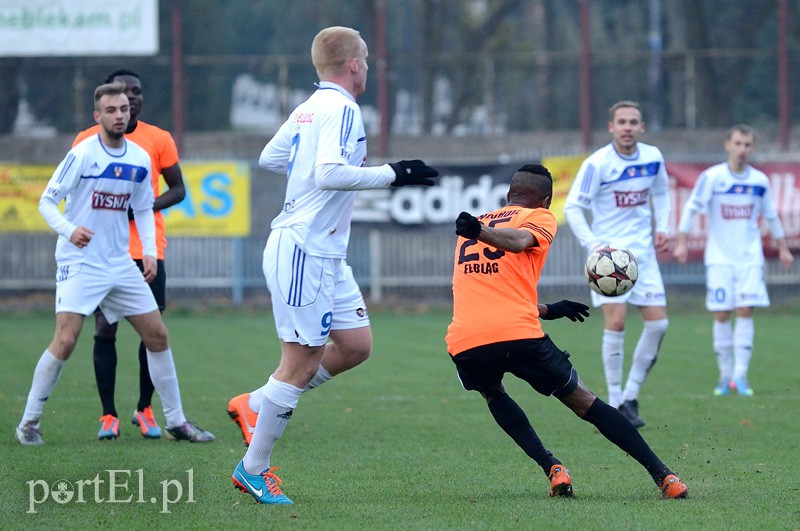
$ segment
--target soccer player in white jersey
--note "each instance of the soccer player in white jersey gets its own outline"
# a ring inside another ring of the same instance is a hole
[[[141,147],[125,139],[124,134],[130,117],[129,102],[122,82],[97,86],[94,95],[95,104],[94,119],[101,127],[98,134],[88,138],[71,149],[54,173],[40,199],[39,210],[52,229],[59,234],[56,247],[56,325],[53,339],[37,363],[23,416],[16,430],[16,440],[23,445],[41,445],[40,421],[44,406],[77,342],[85,316],[90,315],[99,306],[110,324],[124,317],[132,324],[146,346],[151,377],[162,401],[168,431],[174,438],[200,442],[213,440],[214,436],[187,421],[184,414],[167,331],[148,283],[156,274],[156,255],[153,192],[149,177],[150,157]],[[144,251],[142,272],[128,254],[129,238],[128,207],[133,210]],[[63,215],[57,206],[66,199],[66,206]]]
[[[363,362],[371,353],[372,337],[364,299],[345,260],[356,190],[408,185],[433,185],[438,172],[418,159],[366,168],[366,134],[356,97],[366,91],[368,47],[357,30],[343,27],[329,27],[319,32],[312,43],[311,56],[320,81],[316,93],[295,109],[260,155],[260,166],[287,175],[287,189],[283,209],[273,221],[264,253],[263,269],[271,296],[273,312],[281,347],[280,365],[261,389],[232,398],[228,405],[228,413],[239,426],[249,447],[232,474],[234,485],[263,504],[292,504],[279,488],[281,482],[270,465],[271,451],[283,432],[302,393]]]
[[[753,313],[755,307],[765,307],[770,304],[763,274],[764,256],[758,218],[763,217],[778,248],[780,262],[789,269],[794,259],[788,247],[781,222],[772,198],[770,182],[767,175],[747,164],[755,149],[755,132],[748,125],[735,125],[728,132],[724,145],[728,157],[727,161],[708,168],[699,177],[683,209],[674,254],[680,263],[686,263],[688,256],[687,240],[697,213],[705,214],[707,222],[707,241],[704,253],[706,272],[706,307],[713,315],[713,345],[721,378],[712,393],[717,396],[726,395],[733,391],[744,396],[752,396],[753,392],[748,380],[748,371],[753,348],[754,332]],[[735,311],[735,325],[730,319]]]
[[[618,297],[607,297],[591,292],[593,306],[602,306],[604,318],[602,354],[610,405],[616,407],[638,427],[645,425],[639,414],[638,394],[655,362],[668,325],[665,291],[656,256],[656,251],[666,251],[669,244],[668,216],[669,212],[668,179],[663,156],[658,148],[638,141],[645,128],[639,104],[632,101],[619,101],[610,108],[608,129],[612,136],[612,142],[596,151],[583,162],[573,182],[565,203],[564,213],[568,223],[583,247],[589,252],[603,245],[629,249],[639,264],[639,278],[633,289]],[[629,374],[623,390],[624,330],[628,303],[637,306],[644,321],[642,333],[635,348]],[[584,210],[591,211],[591,226],[587,221]]]

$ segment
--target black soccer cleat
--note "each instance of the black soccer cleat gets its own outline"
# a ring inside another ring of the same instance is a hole
[[[638,413],[638,400],[632,400],[624,401],[617,409],[637,428],[643,427],[645,423]]]

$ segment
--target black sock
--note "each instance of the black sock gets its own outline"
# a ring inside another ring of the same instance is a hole
[[[154,389],[154,385],[150,376],[146,350],[144,343],[140,343],[139,350],[139,365],[140,369],[139,373],[140,395],[137,407],[137,411],[142,411],[151,405]]]
[[[97,387],[103,410],[103,415],[111,415],[117,417],[114,400],[116,367],[117,363],[117,356],[114,337],[94,336],[93,359]]]
[[[655,454],[634,426],[616,409],[597,398],[582,419],[592,424],[609,440],[627,453],[645,467],[659,487],[666,476],[672,473]]]
[[[560,463],[543,445],[529,421],[526,415],[516,402],[505,393],[501,393],[488,401],[488,407],[498,425],[506,432],[527,455],[536,461],[547,475],[552,466]]]

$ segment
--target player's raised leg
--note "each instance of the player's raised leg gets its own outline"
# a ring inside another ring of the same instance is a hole
[[[568,395],[559,399],[581,418],[595,426],[602,435],[640,463],[649,473],[664,497],[675,498],[685,498],[687,494],[687,487],[655,454],[630,421],[618,410],[605,403],[595,395],[579,380],[576,389]]]
[[[308,384],[303,389],[303,393],[314,389],[330,380],[336,375],[355,367],[367,359],[371,352],[372,338],[370,326],[360,326],[359,328],[332,330],[330,334],[331,340],[325,345],[322,360],[316,372]],[[267,384],[255,390],[233,397],[228,403],[227,412],[232,421],[236,423],[242,433],[244,445],[250,445]]]
[[[283,504],[292,503],[279,489],[280,482],[272,472],[271,455],[275,445],[282,435],[296,407],[303,390],[316,372],[324,353],[324,345],[313,346],[290,342],[281,341],[281,360],[278,368],[263,389],[263,396],[258,417],[251,442],[243,459],[237,466],[232,476],[234,485],[244,492],[250,493],[259,503],[270,504]]]

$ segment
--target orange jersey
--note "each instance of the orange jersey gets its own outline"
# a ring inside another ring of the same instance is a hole
[[[483,224],[496,228],[512,228],[529,231],[539,244],[518,253],[499,250],[477,240],[459,237],[456,244],[452,287],[454,300],[453,319],[448,328],[445,340],[450,354],[454,355],[478,346],[505,341],[539,338],[545,336],[539,320],[537,285],[552,241],[557,231],[557,223],[553,213],[544,208],[531,209],[518,206],[508,206],[478,217]]]
[[[151,156],[151,180],[155,198],[160,194],[159,179],[164,168],[168,168],[179,163],[177,147],[170,133],[160,128],[139,120],[136,128],[131,134],[125,134],[126,138],[139,145]],[[165,234],[163,214],[159,211],[154,212],[156,236],[157,258],[163,260],[167,242]],[[143,254],[141,242],[134,221],[130,221],[130,240],[129,253],[133,259],[142,259]],[[73,142],[73,146],[90,136],[99,133],[100,126],[96,125],[79,133]]]

